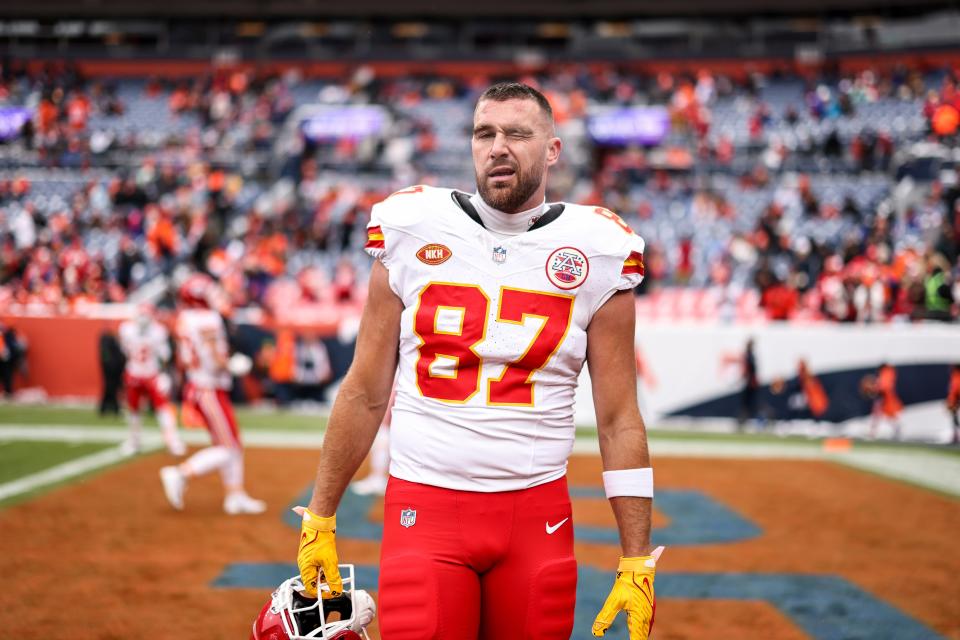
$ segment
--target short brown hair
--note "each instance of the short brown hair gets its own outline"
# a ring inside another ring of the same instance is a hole
[[[553,119],[553,112],[550,103],[543,94],[534,88],[526,84],[518,82],[502,82],[493,85],[486,89],[481,95],[478,100],[478,105],[480,101],[488,100],[501,102],[513,99],[531,99],[535,101],[541,109],[549,118],[552,123]]]

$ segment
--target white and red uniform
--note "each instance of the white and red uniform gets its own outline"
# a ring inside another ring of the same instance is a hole
[[[514,236],[493,233],[468,214],[449,189],[414,187],[397,193],[373,208],[366,249],[388,268],[390,287],[405,304],[401,319],[397,393],[392,415],[390,480],[385,501],[385,524],[381,566],[381,629],[392,638],[435,636],[405,635],[404,629],[438,629],[441,637],[486,637],[522,637],[568,638],[572,628],[576,579],[571,514],[564,476],[575,435],[573,405],[577,380],[586,356],[587,329],[594,314],[616,291],[634,288],[643,277],[643,240],[614,214],[602,208],[563,203],[560,215],[544,206],[542,223]]]
[[[179,358],[186,371],[186,383],[184,389],[184,401],[201,416],[215,444],[233,447],[240,447],[239,432],[229,396],[231,377],[226,367],[229,351],[224,323],[218,312],[208,309],[185,309],[179,313],[176,331],[178,342]]]
[[[145,323],[135,320],[129,320],[122,323],[119,328],[119,341],[127,359],[124,374],[124,381],[128,405],[131,411],[139,411],[141,400],[145,395],[149,398],[155,409],[159,409],[169,403],[169,380],[162,370],[162,363],[170,359],[169,335],[166,329],[159,323],[153,320]]]

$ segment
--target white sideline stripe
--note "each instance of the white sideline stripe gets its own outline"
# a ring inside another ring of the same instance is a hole
[[[98,442],[103,443],[121,443],[126,437],[128,432],[127,427],[98,427],[51,425],[6,424],[0,426],[0,440],[15,440],[80,443]],[[241,440],[245,446],[260,448],[298,448],[319,449],[323,441],[323,432],[278,431],[274,432],[252,431],[241,432]],[[197,446],[209,445],[211,441],[208,432],[204,429],[189,429],[179,428],[179,433],[186,444]],[[161,448],[165,446],[158,428],[145,427],[141,438],[144,448]]]
[[[792,443],[788,444],[697,440],[652,439],[649,444],[652,457],[829,460],[960,497],[960,457],[922,451],[883,451],[856,449],[846,452],[826,452],[817,444]],[[11,424],[0,426],[0,440],[14,440],[121,443],[126,436],[127,427],[97,427]],[[241,435],[245,446],[255,448],[288,449],[319,449],[323,441],[322,432],[266,431],[247,431]],[[210,444],[209,434],[203,429],[179,429],[184,441],[194,447]],[[573,452],[579,454],[599,454],[599,445],[595,436],[575,440]],[[144,449],[161,449],[165,446],[158,430],[146,430],[142,440]]]
[[[858,452],[854,450],[840,455],[838,461],[854,467],[896,479],[917,484],[956,496],[960,496],[960,458],[941,455],[933,455],[921,452],[907,452],[863,451]]]
[[[11,497],[28,492],[41,487],[52,484],[116,463],[125,457],[118,448],[113,448],[76,459],[18,479],[4,484],[0,485],[0,501]]]

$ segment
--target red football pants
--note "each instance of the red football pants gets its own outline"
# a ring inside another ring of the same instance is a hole
[[[386,491],[379,582],[380,628],[384,640],[495,640],[569,640],[573,628],[577,573],[573,549],[571,506],[565,478],[525,490],[497,493],[463,492],[414,483],[391,477]]]
[[[167,395],[162,391],[158,385],[158,377],[154,376],[149,378],[140,378],[124,373],[124,383],[128,408],[134,412],[139,412],[142,398],[145,396],[149,398],[155,411],[164,407],[169,401]]]
[[[197,387],[188,382],[184,387],[183,399],[185,404],[189,404],[194,410],[202,416],[204,424],[210,435],[214,445],[221,445],[233,448],[241,448],[240,435],[229,394],[226,390]]]

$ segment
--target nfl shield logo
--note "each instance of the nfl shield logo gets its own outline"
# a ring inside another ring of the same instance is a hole
[[[413,526],[416,522],[416,518],[417,512],[413,509],[405,509],[401,511],[400,518],[400,523],[403,527],[408,528]]]
[[[493,249],[492,260],[497,263],[501,263],[505,262],[507,251],[505,248],[497,246]]]

